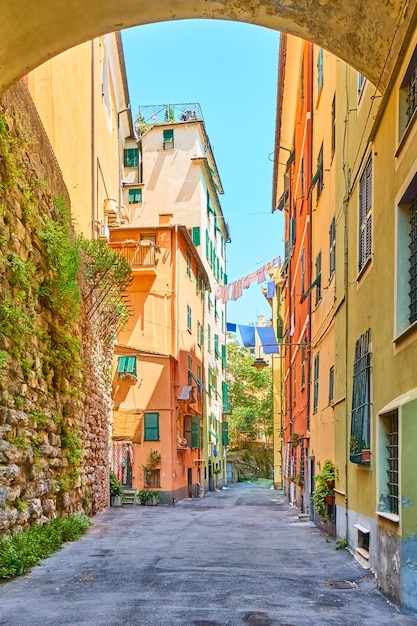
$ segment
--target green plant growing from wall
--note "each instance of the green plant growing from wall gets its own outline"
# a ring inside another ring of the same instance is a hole
[[[324,519],[327,519],[328,515],[328,506],[325,499],[329,496],[333,496],[334,492],[334,485],[337,475],[336,468],[331,460],[326,460],[323,465],[322,473],[317,474],[314,478],[315,482],[315,488],[312,495],[312,499],[315,511]]]

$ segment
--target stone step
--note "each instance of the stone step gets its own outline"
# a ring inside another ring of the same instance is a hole
[[[139,502],[137,496],[137,491],[134,489],[124,489],[122,495],[122,503],[125,504],[130,504],[134,505],[139,504]]]

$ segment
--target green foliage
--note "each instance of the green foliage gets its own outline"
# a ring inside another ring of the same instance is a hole
[[[83,452],[81,447],[79,438],[77,434],[66,426],[62,426],[61,433],[61,448],[65,451],[68,463],[71,466],[76,466],[83,456]]]
[[[0,578],[9,579],[29,571],[32,567],[58,550],[64,542],[77,540],[83,535],[91,523],[88,517],[82,514],[73,514],[65,518],[58,518],[44,525],[33,526],[25,531],[16,533],[0,540]]]
[[[29,261],[24,262],[17,254],[12,253],[8,255],[9,281],[12,286],[18,287],[26,293],[31,287],[35,270],[35,265]]]
[[[318,474],[314,477],[315,481],[315,489],[312,495],[312,499],[315,511],[324,519],[327,519],[328,515],[328,506],[325,501],[326,496],[333,495],[334,483],[336,479],[336,470],[332,460],[326,460],[323,466],[322,472]]]
[[[19,178],[21,174],[21,169],[15,149],[18,143],[17,139],[11,137],[8,131],[8,127],[7,122],[3,114],[0,114],[0,155],[1,153],[0,168],[0,190],[6,192],[18,183]]]
[[[122,495],[122,483],[118,480],[116,475],[114,471],[110,471],[110,478],[109,476],[110,484],[110,496],[113,497],[117,497]]]
[[[227,342],[227,352],[229,391],[229,400],[234,409],[229,419],[229,434],[231,442],[242,446],[246,442],[253,442],[257,440],[260,432],[267,441],[272,436],[273,424],[272,393],[272,373],[270,368],[259,371],[251,365],[255,359],[236,340]]]
[[[28,506],[27,502],[26,502],[20,498],[17,498],[14,503],[15,508],[20,512],[27,510]]]
[[[24,405],[24,401],[22,397],[18,396],[14,398],[14,404],[17,409],[22,409]]]
[[[54,203],[54,207],[57,219],[50,217],[44,217],[38,229],[37,234],[43,245],[45,261],[49,272],[39,289],[39,295],[45,299],[50,309],[67,325],[76,319],[79,313],[80,301],[80,294],[77,277],[80,265],[79,247],[81,243],[73,236],[69,211],[62,197],[57,197]]]
[[[335,549],[338,550],[343,550],[347,549],[348,545],[347,539],[344,537],[337,539],[335,543]]]
[[[159,501],[159,495],[157,491],[149,490],[140,490],[142,491],[138,491],[137,495],[141,504],[145,504],[145,503],[150,501],[155,500]]]
[[[7,362],[7,358],[8,356],[6,351],[0,351],[0,370],[4,368],[6,366]]]
[[[46,423],[48,419],[47,415],[45,413],[42,409],[38,408],[34,409],[33,409],[30,415],[35,423],[39,425],[42,425]]]

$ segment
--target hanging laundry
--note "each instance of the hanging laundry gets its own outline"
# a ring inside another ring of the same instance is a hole
[[[269,281],[267,285],[267,298],[272,298],[275,296],[276,292],[276,288],[275,281]]]
[[[236,332],[237,330],[237,326],[236,324],[227,322],[226,325],[226,331],[229,332]]]
[[[258,284],[265,282],[266,278],[265,279],[265,274],[264,267],[263,267],[257,270],[257,280]]]
[[[279,349],[277,341],[274,330],[273,326],[267,326],[265,327],[256,327],[259,337],[263,347],[264,354],[279,354]]]
[[[239,330],[242,340],[244,347],[255,347],[256,344],[255,339],[255,326],[250,326],[238,325]]]

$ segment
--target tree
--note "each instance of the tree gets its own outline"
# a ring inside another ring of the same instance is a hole
[[[272,400],[272,373],[269,367],[260,371],[252,366],[253,356],[235,340],[229,336],[227,347],[228,379],[229,387],[229,398],[233,409],[229,421],[229,433],[231,441],[237,445],[241,445],[248,442],[269,441],[272,435],[273,425]]]

